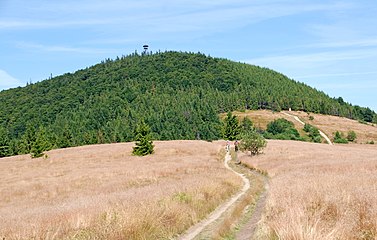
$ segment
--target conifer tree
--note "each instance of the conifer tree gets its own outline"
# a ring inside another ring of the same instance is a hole
[[[33,124],[28,124],[27,128],[24,134],[21,139],[19,149],[19,153],[22,154],[26,154],[30,153],[32,148],[32,144],[36,141],[36,130]]]
[[[149,155],[147,154],[152,154],[154,151],[154,147],[153,143],[151,139],[151,131],[149,126],[143,121],[141,121],[137,126],[135,132],[135,137],[136,145],[133,149],[133,155],[142,156]]]
[[[51,149],[51,147],[52,147],[47,138],[46,130],[42,127],[40,127],[34,142],[32,143],[31,148],[31,154],[32,158],[38,158],[44,156],[44,154],[43,152]]]
[[[231,112],[228,112],[226,118],[224,119],[223,126],[223,136],[225,140],[236,140],[238,136],[240,133],[240,128],[238,120]]]

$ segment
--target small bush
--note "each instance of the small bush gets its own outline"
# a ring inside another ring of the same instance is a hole
[[[310,121],[314,120],[314,117],[313,116],[309,116],[309,120],[312,120]]]
[[[355,132],[353,131],[349,131],[347,135],[347,140],[350,142],[354,142],[356,140],[357,136]]]
[[[348,140],[343,137],[343,133],[342,133],[338,131],[336,131],[334,135],[334,140],[333,138],[334,143],[345,144],[349,143],[348,142]]]
[[[318,129],[318,128],[315,127],[309,124],[305,124],[304,128],[303,130],[308,133],[308,135],[310,138],[312,142],[320,143],[322,140],[321,135],[320,137],[320,133]]]
[[[266,132],[264,133],[264,137],[268,139],[290,140],[298,140],[303,141],[303,138],[301,138],[299,132],[294,128],[294,124],[290,121],[287,120],[283,118],[281,118],[273,121],[268,124]]]

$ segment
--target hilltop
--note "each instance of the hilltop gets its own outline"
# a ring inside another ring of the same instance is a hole
[[[185,139],[196,139],[213,140],[221,137],[219,129],[221,125],[219,113],[237,110],[271,109],[277,111],[288,109],[342,116],[368,122],[377,121],[376,113],[371,110],[344,102],[342,98],[331,98],[324,93],[269,69],[219,58],[210,57],[200,53],[166,52],[140,55],[136,53],[113,60],[109,59],[91,67],[26,86],[0,92],[0,156],[26,153],[30,152],[30,144],[38,135],[51,143],[53,148],[58,148],[100,143],[133,141],[135,125],[142,119],[151,127],[155,139],[162,140]]]

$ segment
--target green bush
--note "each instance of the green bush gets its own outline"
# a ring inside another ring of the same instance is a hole
[[[355,132],[353,131],[349,131],[347,135],[347,140],[351,142],[354,142],[356,140],[357,136]]]
[[[320,143],[322,140],[321,135],[320,137],[320,133],[318,129],[318,128],[315,127],[309,124],[305,124],[304,129],[304,131],[308,133],[308,135],[310,138],[312,142]]]
[[[334,143],[345,144],[349,143],[348,142],[348,140],[343,137],[343,133],[342,133],[338,131],[336,131],[334,135],[334,140],[333,138]]]
[[[300,135],[298,131],[294,128],[294,124],[290,121],[287,120],[283,118],[281,118],[273,121],[268,124],[266,132],[264,133],[264,137],[269,139],[290,140],[298,140],[303,141],[304,139],[300,137]]]

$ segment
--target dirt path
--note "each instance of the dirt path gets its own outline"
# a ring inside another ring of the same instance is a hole
[[[227,152],[227,153],[224,160],[224,164],[226,168],[233,172],[241,177],[244,183],[244,185],[242,189],[234,196],[227,202],[221,205],[205,219],[196,224],[190,228],[182,235],[177,239],[184,240],[189,240],[193,239],[201,233],[207,226],[215,221],[220,218],[223,213],[225,212],[239,199],[249,190],[250,186],[250,182],[244,175],[239,173],[235,171],[230,167],[228,163],[231,159],[229,152]]]
[[[264,176],[264,182],[265,188],[263,192],[260,196],[253,210],[252,216],[251,217],[241,228],[236,234],[235,237],[236,240],[247,240],[254,239],[257,230],[258,224],[261,221],[263,212],[265,207],[268,193],[268,181],[267,177]],[[254,173],[257,174],[259,173]]]
[[[319,131],[320,135],[327,141],[329,145],[333,145],[333,144],[327,135],[320,130]],[[281,112],[284,114],[293,118],[297,121],[303,125],[305,125],[305,123],[298,118],[298,117],[288,113],[284,112]]]

